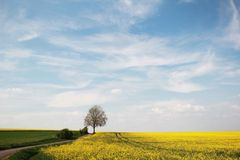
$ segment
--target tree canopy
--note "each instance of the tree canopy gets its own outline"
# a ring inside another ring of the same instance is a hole
[[[107,117],[105,113],[101,107],[102,106],[96,105],[93,106],[93,107],[89,109],[87,116],[85,118],[84,122],[85,126],[89,126],[93,127],[93,133],[95,133],[95,129],[96,127],[100,127],[106,125],[107,119]]]

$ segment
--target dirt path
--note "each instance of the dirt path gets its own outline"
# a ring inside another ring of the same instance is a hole
[[[7,160],[7,159],[18,151],[25,149],[33,148],[36,147],[40,147],[52,145],[62,144],[72,142],[75,140],[67,140],[65,141],[58,142],[43,144],[31,146],[22,147],[10,149],[0,151],[0,160]],[[83,136],[82,136],[79,138],[77,139],[80,139],[86,136],[89,136],[87,135]]]

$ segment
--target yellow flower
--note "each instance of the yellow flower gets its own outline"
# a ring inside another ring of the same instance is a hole
[[[153,133],[127,133],[103,132],[83,138],[72,143],[63,145],[50,147],[41,149],[40,153],[33,158],[37,160],[129,160],[166,160],[170,159],[183,160],[204,160],[208,159],[215,160],[239,160],[240,154],[240,132],[197,132]]]

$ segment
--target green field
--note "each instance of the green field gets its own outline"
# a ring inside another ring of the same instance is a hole
[[[11,148],[26,146],[33,145],[48,143],[53,142],[62,141],[56,137],[56,134],[60,131],[54,130],[0,130],[0,150]],[[75,131],[75,135],[76,134],[79,132]]]
[[[172,133],[115,133],[100,133],[78,140],[71,144],[60,145],[41,149],[39,153],[30,160],[129,160],[200,160],[240,160],[240,132],[190,132],[182,133],[184,132]]]

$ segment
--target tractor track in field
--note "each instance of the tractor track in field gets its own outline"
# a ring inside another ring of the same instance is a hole
[[[132,145],[132,146],[141,148],[151,150],[158,150],[163,149],[161,150],[166,149],[164,148],[153,146],[152,145],[140,142],[131,140],[128,138],[121,135],[121,133],[115,133],[116,137],[121,141],[122,141],[127,144]]]
[[[155,146],[148,143],[144,143],[137,141],[135,141],[121,135],[123,134],[120,133],[115,133],[116,137],[120,140],[127,144],[137,147],[149,150],[153,150],[157,151],[162,150],[170,151],[185,152],[201,152],[199,151],[189,151],[182,149],[165,148],[159,146]]]
[[[116,137],[121,141],[122,141],[127,144],[131,145],[135,147],[138,147],[144,149],[158,151],[162,150],[163,152],[163,150],[168,151],[178,152],[187,153],[200,152],[202,151],[198,151],[192,150],[190,151],[182,149],[181,149],[165,148],[157,146],[152,145],[148,143],[144,143],[132,140],[126,137],[122,136],[122,134],[120,133],[115,133]]]
[[[37,147],[44,147],[52,145],[57,145],[69,143],[75,141],[75,140],[66,140],[65,141],[55,142],[43,144],[38,145],[28,146],[16,148],[8,149],[4,150],[0,150],[0,160],[6,160],[11,156],[15,154],[17,152],[21,150],[34,148]],[[91,135],[90,134],[82,136],[77,139],[76,140],[81,139],[82,138],[86,136],[87,136]]]

